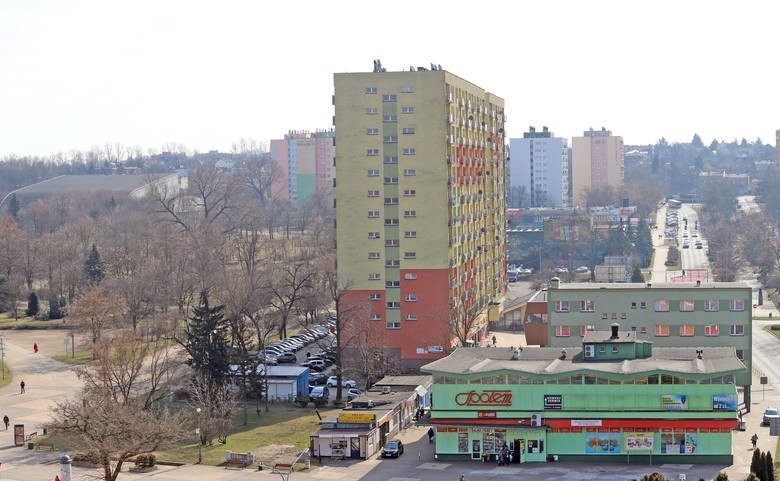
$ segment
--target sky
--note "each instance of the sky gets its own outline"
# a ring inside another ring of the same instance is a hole
[[[508,137],[520,137],[531,126],[548,126],[556,136],[571,138],[590,128],[606,127],[629,144],[653,143],[662,137],[671,142],[689,142],[697,132],[704,142],[758,139],[774,145],[780,107],[780,88],[776,78],[780,1],[621,0],[472,1],[404,0],[377,3],[348,0],[323,1],[73,0],[1,0],[0,5],[0,155],[45,155],[117,143],[158,151],[174,142],[195,151],[228,150],[236,139],[249,138],[265,143],[290,131],[330,128],[332,123],[333,72],[371,72],[375,58],[390,72],[435,64],[505,99]]]

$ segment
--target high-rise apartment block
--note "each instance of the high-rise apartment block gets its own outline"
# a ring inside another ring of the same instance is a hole
[[[572,205],[585,205],[585,197],[589,191],[607,187],[618,189],[623,186],[624,174],[624,151],[623,138],[619,136],[613,136],[611,132],[603,128],[599,130],[593,130],[585,131],[582,137],[572,137],[572,148],[571,174],[572,182]]]
[[[282,200],[286,200],[294,204],[304,201],[315,193],[328,194],[332,192],[333,162],[335,155],[335,148],[333,144],[334,131],[331,129],[312,132],[304,131],[291,131],[282,139],[271,140],[270,147],[272,160],[275,161],[279,170],[273,182],[273,191],[276,198]]]
[[[523,138],[510,138],[509,163],[509,185],[508,202],[510,208],[533,207],[567,207],[569,203],[569,164],[567,139],[555,137],[545,126],[540,133],[534,127],[530,127],[529,131],[523,134]]]
[[[488,318],[497,320],[505,289],[505,185],[504,100],[434,65],[432,70],[422,69],[390,73],[376,67],[374,73],[335,73],[336,182],[337,259],[342,298],[339,308],[342,330],[373,332],[386,356],[404,370],[412,370],[445,354],[452,345],[480,338],[486,332]],[[343,345],[345,352],[360,346]],[[358,337],[343,335],[342,340]]]

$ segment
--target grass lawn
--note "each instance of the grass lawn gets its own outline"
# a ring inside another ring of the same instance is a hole
[[[12,376],[11,372],[5,364],[3,361],[2,363],[0,363],[2,367],[2,376],[0,376],[0,387],[3,387],[7,385],[11,382],[12,378]]]
[[[51,357],[56,360],[64,363],[70,365],[81,365],[93,360],[92,357],[92,350],[90,349],[82,350],[80,349],[75,351],[75,356],[72,356],[72,353],[57,355]]]
[[[257,460],[273,465],[275,454],[279,449],[263,449],[272,446],[292,446],[299,451],[308,447],[310,443],[310,435],[318,429],[318,419],[312,407],[302,408],[284,404],[270,405],[270,412],[261,411],[260,417],[256,415],[254,403],[249,406],[248,425],[242,427],[243,411],[239,409],[234,418],[234,425],[225,445],[221,445],[215,440],[215,445],[202,447],[202,464],[219,465],[224,462],[226,449],[235,452],[254,452]],[[193,440],[178,447],[157,453],[158,459],[163,461],[197,463],[198,447],[193,431],[192,436]],[[319,413],[324,417],[335,410],[322,408]],[[287,459],[280,459],[280,463]]]
[[[770,326],[766,326],[764,329],[768,331],[770,333],[779,338],[780,338],[780,324],[775,324]]]
[[[31,317],[21,317],[16,321],[11,313],[8,312],[0,314],[0,329],[56,329],[62,327],[62,320],[45,320],[47,321],[36,320]]]

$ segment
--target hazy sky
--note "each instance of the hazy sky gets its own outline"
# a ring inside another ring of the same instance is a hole
[[[371,71],[375,57],[389,70],[402,70],[432,62],[506,99],[508,137],[521,137],[529,125],[549,127],[557,136],[571,137],[590,127],[610,129],[628,144],[654,142],[663,135],[670,141],[689,141],[696,132],[704,141],[760,138],[773,145],[780,107],[777,68],[780,1],[621,0],[617,1],[465,1],[397,0],[381,3],[361,1],[218,1],[0,0],[0,154],[45,154],[117,142],[159,150],[164,143],[175,142],[196,150],[229,149],[234,140],[246,136],[265,142],[290,130],[330,128],[332,117],[333,72]]]

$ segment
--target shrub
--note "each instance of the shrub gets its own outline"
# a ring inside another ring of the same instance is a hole
[[[134,463],[136,467],[141,468],[147,468],[155,466],[156,462],[156,456],[152,453],[144,453],[136,456]]]
[[[38,298],[34,291],[29,294],[27,308],[24,314],[28,317],[32,317],[37,315],[39,311],[39,303]]]

